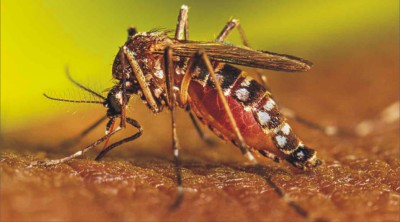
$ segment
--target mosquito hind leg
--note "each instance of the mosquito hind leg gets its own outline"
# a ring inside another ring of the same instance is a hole
[[[126,117],[126,119],[127,123],[138,129],[138,132],[131,136],[125,138],[119,141],[112,144],[101,151],[95,159],[97,161],[101,160],[105,155],[107,153],[113,149],[123,144],[134,140],[141,136],[143,132],[143,130],[140,124],[135,120],[128,117]]]
[[[287,117],[293,119],[302,124],[310,128],[320,131],[329,136],[331,136],[339,134],[347,134],[346,130],[341,129],[336,126],[333,125],[323,126],[299,116],[296,112],[286,107],[282,106],[280,108],[281,113]]]
[[[243,45],[247,47],[250,47],[246,37],[243,29],[242,28],[238,19],[230,19],[221,31],[220,33],[214,41],[223,42],[231,32],[232,30],[236,28],[239,32],[241,40]]]
[[[289,118],[293,119],[306,126],[311,128],[316,129],[328,135],[335,135],[340,130],[334,126],[322,126],[318,124],[304,118],[295,113],[294,111],[286,107],[281,106],[281,110],[284,115]],[[215,41],[222,42],[226,39],[233,29],[237,29],[240,35],[241,40],[243,45],[247,47],[251,47],[247,39],[244,31],[240,24],[239,20],[235,19],[230,19],[217,37]],[[267,84],[267,77],[261,73],[260,69],[255,69],[258,78],[264,87],[269,91],[271,91]]]
[[[272,153],[268,151],[264,150],[258,150],[258,151],[261,155],[274,161],[274,162],[278,162],[278,163],[282,160],[279,157]]]
[[[184,5],[182,5],[180,11],[178,18],[178,20],[175,32],[175,39],[180,40],[188,40],[189,35],[188,28],[188,10],[189,10],[188,6]]]
[[[215,40],[215,41],[222,42],[226,39],[233,29],[237,29],[240,35],[241,40],[243,45],[247,47],[250,47],[250,45],[247,39],[244,31],[240,24],[239,20],[237,19],[230,19],[224,27],[220,33]],[[267,77],[261,73],[258,69],[255,69],[258,77],[262,83],[264,87],[268,89],[267,84]]]

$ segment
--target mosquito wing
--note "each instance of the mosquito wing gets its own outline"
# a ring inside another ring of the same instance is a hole
[[[191,57],[200,50],[204,50],[207,54],[210,60],[239,65],[257,68],[281,71],[292,72],[308,71],[313,66],[311,62],[294,56],[263,51],[257,51],[251,48],[235,46],[218,42],[205,42],[183,41],[177,41],[171,47],[175,56]],[[155,53],[163,53],[163,51],[155,51]]]

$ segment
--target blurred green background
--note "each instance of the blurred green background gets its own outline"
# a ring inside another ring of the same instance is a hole
[[[41,94],[46,91],[51,95],[74,99],[87,98],[85,94],[72,86],[65,76],[64,67],[69,65],[73,77],[99,91],[112,85],[111,65],[119,46],[123,44],[126,38],[126,28],[133,25],[143,32],[156,27],[173,29],[176,23],[177,15],[181,4],[190,5],[189,19],[190,35],[191,40],[212,40],[231,16],[239,18],[253,47],[259,49],[296,55],[317,62],[327,57],[349,52],[360,47],[369,47],[382,42],[388,36],[398,35],[399,23],[399,4],[397,0],[331,1],[174,1],[96,0],[1,0],[1,131],[12,131],[56,117],[62,113],[91,108],[91,104],[76,109],[76,105],[62,104],[45,99]],[[228,40],[233,42],[240,43],[236,32]]]

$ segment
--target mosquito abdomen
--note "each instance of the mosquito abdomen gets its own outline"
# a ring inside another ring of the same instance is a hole
[[[241,133],[245,141],[252,149],[268,151],[273,153],[279,157],[286,159],[290,162],[290,155],[302,144],[289,125],[286,121],[285,117],[281,114],[275,101],[271,98],[271,94],[260,84],[241,70],[228,64],[215,64],[216,73],[227,101]],[[200,69],[190,85],[189,90],[189,94],[191,98],[190,105],[198,117],[215,133],[222,138],[237,144],[236,137],[220,100],[213,82],[204,68],[200,63],[199,65]]]

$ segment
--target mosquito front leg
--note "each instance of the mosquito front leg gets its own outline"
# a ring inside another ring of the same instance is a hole
[[[106,140],[112,136],[116,133],[120,131],[121,129],[119,126],[118,128],[104,136],[99,139],[85,148],[69,156],[63,158],[52,160],[38,161],[34,161],[30,163],[30,166],[40,165],[47,166],[56,165],[65,162],[83,155],[85,153],[92,149],[102,142]],[[114,121],[114,119],[112,119],[108,122]]]
[[[154,113],[160,112],[159,111],[159,109],[154,97],[153,96],[150,89],[149,85],[147,85],[146,79],[144,74],[140,66],[135,58],[134,53],[131,51],[125,46],[123,46],[122,49],[123,53],[126,57],[134,72],[136,78],[144,95],[149,106]]]
[[[123,144],[134,140],[141,136],[143,132],[143,130],[140,124],[135,120],[128,117],[126,117],[126,119],[127,123],[138,129],[138,132],[133,135],[129,137],[127,137],[119,141],[112,144],[101,151],[95,159],[97,161],[101,160],[105,155],[107,153],[113,149]]]
[[[121,62],[122,68],[122,94],[121,113],[121,121],[120,126],[124,128],[126,127],[126,107],[127,99],[125,95],[126,95],[126,59],[124,53],[124,48],[122,47],[120,48],[119,57]]]
[[[179,13],[177,25],[175,33],[175,39],[180,40],[188,40],[189,36],[188,27],[188,10],[189,10],[187,5],[182,5]]]

